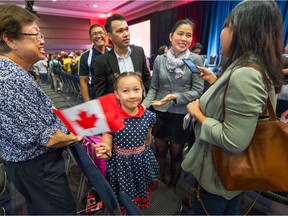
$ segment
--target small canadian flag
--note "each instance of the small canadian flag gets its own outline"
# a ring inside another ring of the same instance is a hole
[[[120,130],[124,128],[124,123],[121,117],[116,108],[118,104],[117,100],[114,94],[111,93],[93,100],[86,102],[64,110],[59,110],[53,107],[52,108],[53,112],[57,115],[66,126],[68,130],[76,135],[89,136],[104,133],[102,132],[115,131]]]
[[[286,112],[283,112],[280,118],[280,120],[284,123],[288,125],[288,110],[284,111]]]

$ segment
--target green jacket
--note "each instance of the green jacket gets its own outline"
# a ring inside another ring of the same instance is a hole
[[[184,171],[192,173],[205,190],[213,194],[221,196],[229,200],[237,195],[242,191],[226,191],[223,187],[221,182],[213,166],[211,151],[212,145],[216,145],[232,153],[239,153],[244,151],[250,143],[255,130],[258,118],[265,106],[268,95],[263,84],[261,73],[253,68],[249,67],[234,68],[232,72],[231,65],[218,80],[204,93],[200,99],[200,103],[201,109],[207,117],[201,125],[197,124],[195,130],[195,142],[182,163],[182,167]],[[225,121],[223,122],[222,102],[226,85],[231,73],[231,77],[229,83],[225,100]],[[275,94],[273,90],[270,95],[273,104],[275,104]],[[200,180],[200,172],[203,160],[203,170],[202,177]],[[205,147],[207,150],[207,156],[203,158]]]

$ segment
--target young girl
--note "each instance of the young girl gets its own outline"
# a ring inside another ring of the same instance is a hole
[[[139,208],[147,208],[150,204],[150,196],[152,192],[158,185],[159,169],[155,156],[149,146],[151,142],[151,129],[156,119],[155,114],[148,110],[143,108],[140,104],[142,100],[143,90],[142,80],[138,74],[133,72],[120,73],[115,82],[115,96],[119,99],[120,103],[118,108],[125,122],[125,129],[116,132],[103,134],[102,141],[103,142],[95,145],[97,157],[108,159],[112,152],[112,157],[107,163],[107,178],[117,197],[120,191],[125,191],[137,206]]]

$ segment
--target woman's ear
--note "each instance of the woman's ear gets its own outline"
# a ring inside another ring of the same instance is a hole
[[[18,48],[17,47],[14,42],[14,39],[10,37],[8,37],[8,36],[4,34],[2,37],[2,38],[10,49],[10,50],[14,49]]]
[[[169,33],[169,39],[171,43],[172,40],[172,33]]]

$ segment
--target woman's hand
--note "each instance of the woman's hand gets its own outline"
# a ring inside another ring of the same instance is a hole
[[[192,116],[200,123],[202,124],[203,121],[207,118],[203,113],[201,110],[199,100],[198,98],[197,100],[193,101],[187,105],[187,110],[190,114]]]
[[[96,143],[98,144],[93,144],[93,145],[95,149],[95,153],[96,157],[103,158],[101,159],[106,159],[106,160],[111,158],[112,152],[111,148],[108,144],[104,143]]]
[[[161,106],[167,103],[172,100],[176,99],[176,95],[172,94],[169,94],[167,95],[162,99],[158,101],[155,100],[151,102],[151,105],[154,106]]]
[[[282,71],[284,75],[288,75],[288,68],[283,69]]]
[[[197,66],[201,72],[200,71],[199,77],[204,80],[208,81],[210,85],[214,83],[217,79],[217,77],[213,72],[208,69],[204,67],[201,67]]]
[[[83,136],[77,136],[71,133],[69,134],[64,133],[59,130],[52,135],[46,144],[45,147],[50,148],[56,148],[67,147],[72,144],[74,144],[83,140]]]

